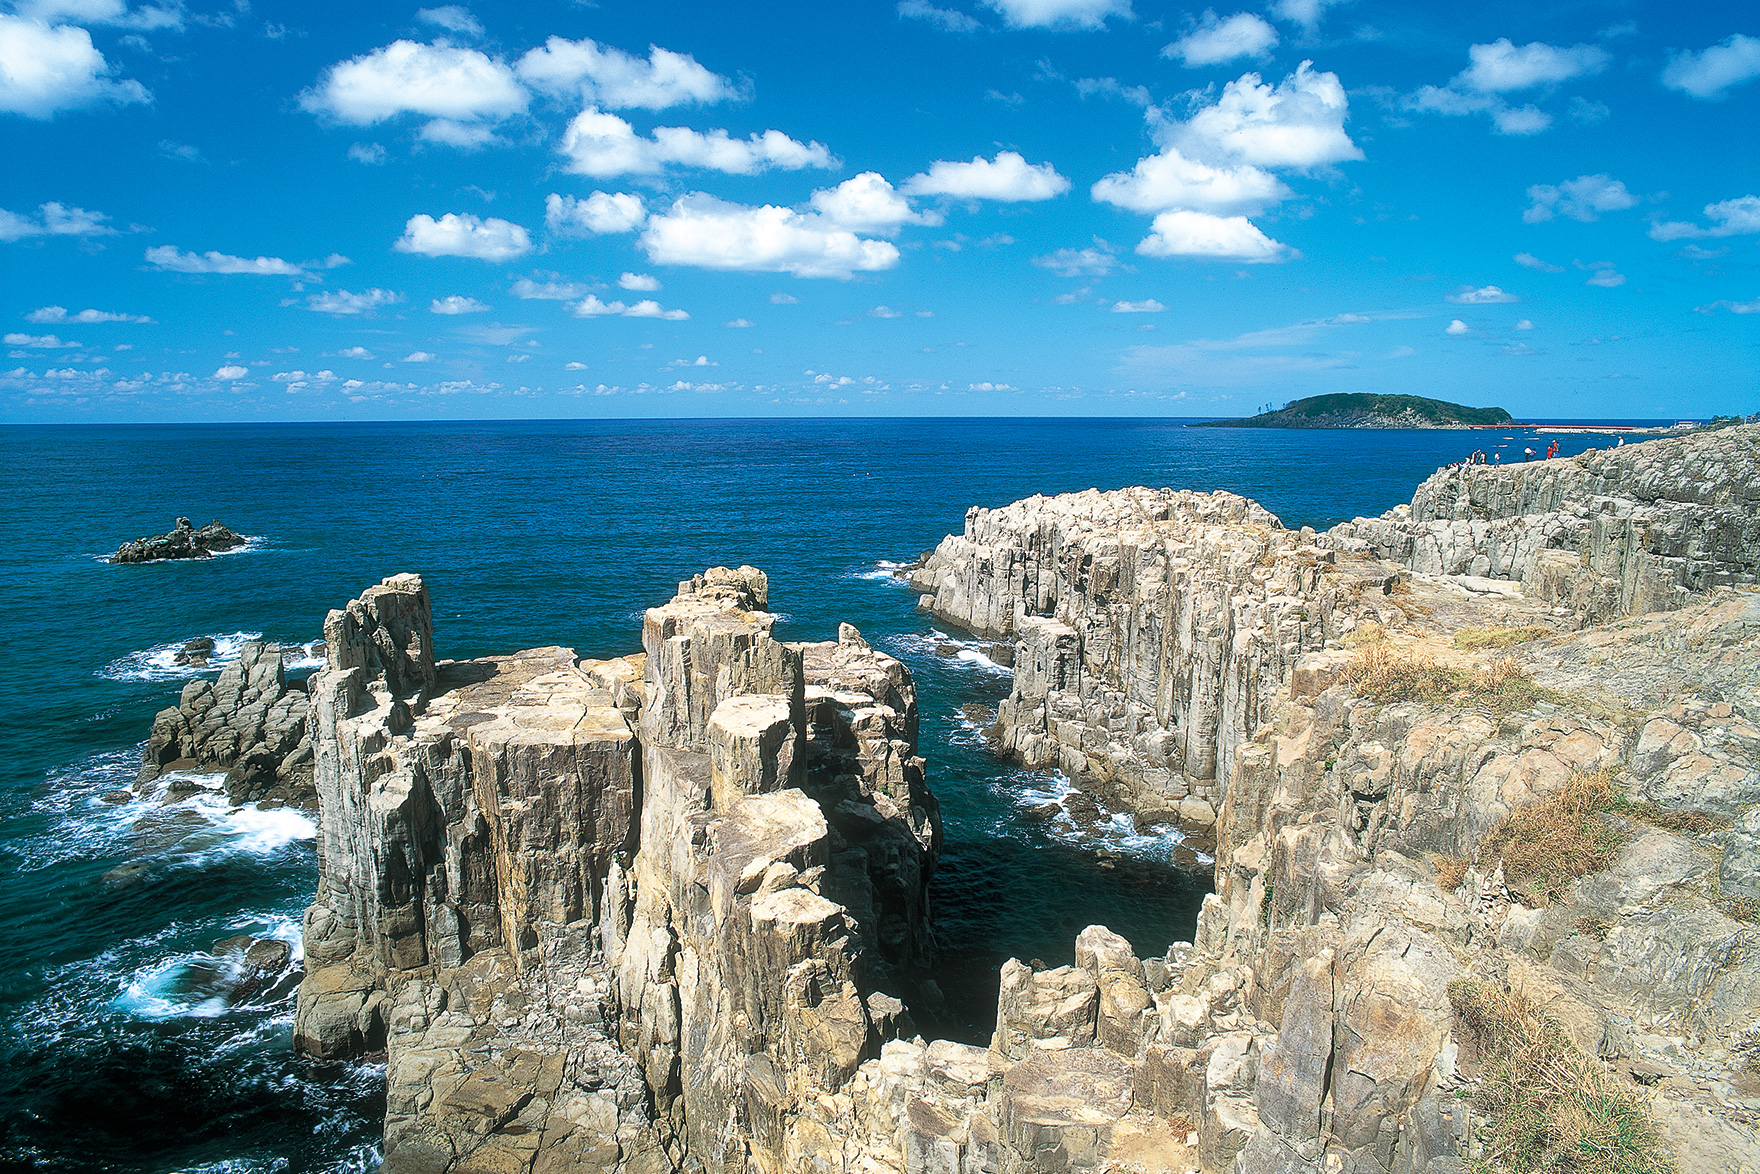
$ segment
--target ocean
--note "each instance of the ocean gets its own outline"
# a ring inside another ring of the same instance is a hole
[[[0,632],[0,1167],[60,1170],[291,1172],[372,1169],[383,1108],[382,1071],[371,1064],[317,1065],[290,1054],[293,972],[241,1001],[218,997],[215,941],[243,933],[298,942],[298,923],[316,880],[312,820],[294,810],[229,809],[209,779],[190,779],[177,802],[110,805],[103,796],[132,782],[152,716],[249,638],[304,645],[318,637],[324,614],[390,573],[419,571],[433,597],[437,655],[460,658],[554,643],[598,657],[638,651],[641,614],[706,565],[750,563],[768,572],[780,639],[831,639],[846,620],[915,673],[930,784],[941,800],[947,842],[932,894],[945,988],[963,1039],[988,1038],[999,964],[1010,955],[1064,964],[1082,927],[1106,923],[1148,956],[1189,935],[1210,875],[1179,832],[1108,812],[1092,829],[1028,816],[1068,782],[991,758],[965,708],[1005,697],[1009,679],[967,635],[931,624],[890,570],[962,528],[965,509],[1033,495],[1141,484],[1246,493],[1291,525],[1321,528],[1406,501],[1421,478],[1483,445],[1536,443],[1528,433],[1220,430],[1186,428],[1180,420],[936,419],[4,427],[0,545],[6,601]],[[252,535],[248,548],[202,561],[112,567],[103,558],[125,540],[167,531],[178,514]],[[218,661],[206,670],[176,664],[175,650],[201,636],[215,638]],[[1561,436],[1567,457],[1606,438]]]

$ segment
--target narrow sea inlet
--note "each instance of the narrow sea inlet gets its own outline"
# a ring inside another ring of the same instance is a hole
[[[0,1162],[62,1170],[335,1170],[371,1166],[380,1129],[382,1073],[371,1063],[323,1067],[291,1054],[291,970],[244,978],[220,942],[241,934],[298,944],[298,920],[316,880],[312,822],[295,809],[226,805],[209,777],[165,778],[166,800],[111,801],[133,781],[152,716],[256,636],[292,646],[314,641],[325,612],[391,572],[419,571],[433,595],[440,657],[469,657],[558,642],[592,657],[636,651],[642,613],[705,565],[749,563],[768,571],[780,639],[829,639],[845,621],[909,666],[917,681],[929,785],[941,802],[947,837],[931,898],[954,1037],[982,1042],[991,1031],[998,967],[1008,956],[1064,963],[1081,928],[1104,923],[1148,955],[1188,936],[1210,876],[1177,831],[1101,811],[1082,821],[1055,811],[1069,780],[1013,767],[985,750],[981,713],[1007,692],[1007,672],[984,655],[985,644],[927,620],[891,570],[961,527],[967,506],[1087,488],[1143,484],[1243,492],[1294,526],[1328,524],[1393,507],[1428,473],[1485,445],[1485,434],[1461,432],[1214,432],[1161,421],[906,420],[843,422],[577,422],[6,429],[7,596],[0,865]],[[101,561],[121,541],[164,531],[176,515],[222,520],[255,540],[212,560],[123,567]],[[178,665],[175,650],[204,636],[215,642],[208,667]],[[296,676],[315,664],[304,652],[287,667]],[[1566,456],[1597,440],[1568,436]]]

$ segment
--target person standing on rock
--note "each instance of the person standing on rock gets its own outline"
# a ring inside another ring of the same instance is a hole
[[[1530,462],[1534,459],[1535,451],[1531,446],[1524,447],[1524,462]]]

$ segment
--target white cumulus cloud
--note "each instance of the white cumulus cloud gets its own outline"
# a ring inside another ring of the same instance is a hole
[[[1006,202],[1039,201],[1050,199],[1069,191],[1070,183],[1049,163],[1031,165],[1016,151],[1000,151],[992,161],[975,156],[970,162],[935,161],[925,173],[913,176],[904,183],[903,190],[915,195],[938,195],[964,199],[987,199]]]
[[[1117,301],[1111,308],[1111,312],[1118,313],[1158,313],[1166,310],[1166,306],[1153,298],[1140,301]]]
[[[1622,181],[1615,180],[1605,174],[1580,176],[1557,185],[1533,185],[1526,190],[1531,202],[1523,214],[1523,220],[1528,223],[1544,222],[1558,215],[1585,222],[1596,221],[1602,212],[1623,210],[1635,206],[1639,200],[1628,191]]]
[[[537,91],[556,97],[580,98],[588,103],[614,109],[633,108],[660,109],[688,103],[715,103],[737,95],[730,81],[700,65],[692,56],[651,45],[647,60],[585,38],[575,41],[552,35],[543,47],[528,51],[514,67],[520,79]]]
[[[1342,127],[1348,112],[1348,96],[1335,73],[1314,71],[1311,62],[1306,61],[1276,86],[1265,84],[1258,73],[1248,73],[1226,85],[1217,102],[1196,112],[1180,131],[1182,145],[1208,147],[1247,164],[1261,167],[1309,169],[1365,157]],[[1192,152],[1203,158],[1202,149]]]
[[[553,280],[540,282],[523,277],[515,281],[510,291],[516,297],[526,300],[547,300],[564,301],[582,298],[591,288],[583,283]]]
[[[376,310],[402,301],[402,295],[392,291],[378,288],[371,288],[357,294],[346,290],[326,291],[311,295],[307,298],[307,308],[313,311],[340,316],[354,316],[370,314]],[[344,351],[343,355],[347,356],[350,352]]]
[[[632,231],[640,227],[648,216],[642,197],[632,194],[595,191],[585,199],[551,193],[546,199],[546,223],[549,230],[560,235],[599,234],[612,234]]]
[[[433,299],[430,304],[430,312],[443,315],[457,315],[487,312],[491,307],[471,297],[460,295],[450,295],[446,297]]]
[[[1662,241],[1690,238],[1711,238],[1760,233],[1760,196],[1749,195],[1708,205],[1704,209],[1704,215],[1712,224],[1701,226],[1686,222],[1658,222],[1648,231],[1651,238]]]
[[[667,320],[687,320],[690,314],[681,309],[666,309],[654,300],[643,300],[627,306],[623,301],[604,302],[595,295],[589,294],[583,300],[568,304],[569,311],[577,317],[590,318],[616,315],[637,318],[653,318]]]
[[[419,20],[469,37],[481,37],[484,32],[483,26],[465,6],[455,4],[418,9],[416,15]]]
[[[869,171],[851,178],[833,188],[817,191],[811,197],[810,204],[814,211],[827,222],[854,232],[893,236],[906,224],[938,225],[944,220],[937,212],[916,212],[902,195],[879,173]]]
[[[1001,14],[1006,23],[1014,27],[1028,27],[1100,29],[1108,17],[1133,18],[1130,0],[984,0],[987,5]]]
[[[1177,147],[1170,145],[1159,154],[1140,159],[1132,171],[1109,174],[1093,184],[1090,194],[1094,200],[1145,213],[1181,208],[1219,213],[1254,213],[1293,194],[1279,179],[1261,168],[1246,164],[1212,166],[1187,157]]]
[[[1189,69],[1218,64],[1244,57],[1261,57],[1278,44],[1279,38],[1275,29],[1261,17],[1245,11],[1221,20],[1213,10],[1205,10],[1196,27],[1187,34],[1164,48],[1163,56],[1181,60]]]
[[[415,351],[404,357],[401,361],[407,363],[422,363],[434,361],[437,356],[433,353],[424,351]]]
[[[1099,248],[1090,247],[1081,249],[1063,248],[1032,259],[1034,265],[1048,269],[1063,277],[1103,276],[1111,272],[1117,265],[1117,260],[1111,253]]]
[[[863,238],[814,214],[774,205],[752,206],[730,203],[699,193],[680,198],[664,213],[651,218],[638,242],[653,263],[750,272],[787,272],[797,276],[850,278],[854,272],[890,269],[899,262],[899,250],[891,242]]]
[[[1663,84],[1704,100],[1721,100],[1729,89],[1760,77],[1760,38],[1734,33],[1722,42],[1697,53],[1683,52],[1673,55],[1662,73]]]
[[[75,207],[69,207],[57,202],[47,202],[40,205],[36,216],[15,213],[0,208],[0,241],[13,241],[35,236],[76,235],[113,235],[116,231],[107,225],[108,215]]]
[[[566,171],[602,178],[625,174],[654,175],[673,165],[747,175],[770,169],[830,168],[836,165],[827,148],[816,142],[802,143],[775,129],[737,140],[721,129],[703,132],[680,127],[659,127],[644,137],[621,117],[589,105],[568,124],[561,141],[560,152],[568,161]]]
[[[372,125],[408,112],[434,120],[424,129],[424,138],[452,145],[480,146],[491,133],[490,126],[525,110],[530,96],[506,63],[473,49],[400,40],[390,45],[331,67],[316,86],[300,95],[303,109],[352,125]]]
[[[1522,252],[1514,255],[1513,260],[1524,267],[1546,273],[1561,273],[1565,271],[1564,267],[1547,262],[1527,252]]]
[[[25,315],[27,321],[37,324],[69,324],[122,323],[151,324],[154,320],[144,315],[101,311],[90,308],[72,313],[57,304],[40,308]]]
[[[1450,335],[1457,336],[1466,334],[1470,332],[1470,327],[1463,321],[1459,319],[1453,319],[1445,328],[1445,333]]]
[[[1494,42],[1469,46],[1469,66],[1444,86],[1425,85],[1404,100],[1408,109],[1448,115],[1488,114],[1499,133],[1521,137],[1542,132],[1552,126],[1552,116],[1532,104],[1512,107],[1504,96],[1603,72],[1612,58],[1603,48],[1587,45],[1557,47],[1539,41],[1517,46],[1507,37]]]
[[[480,219],[472,214],[445,213],[437,220],[425,214],[417,214],[407,221],[404,235],[393,245],[397,250],[431,257],[454,256],[474,258],[492,262],[502,262],[528,253],[531,249],[529,234],[523,226],[497,218]]]
[[[1509,303],[1521,301],[1519,297],[1506,291],[1495,285],[1489,285],[1481,287],[1466,287],[1454,294],[1448,295],[1447,300],[1457,304],[1475,305]]]
[[[26,347],[37,349],[60,349],[77,347],[83,344],[71,341],[63,341],[56,334],[32,335],[24,333],[7,333],[0,340],[4,345]]]
[[[226,365],[217,369],[212,378],[223,381],[235,381],[245,378],[249,373],[246,367],[235,365]]]
[[[1326,9],[1343,0],[1275,0],[1267,9],[1277,18],[1301,26],[1305,32],[1311,35],[1315,32]]]
[[[151,94],[135,80],[113,80],[111,67],[83,27],[46,22],[63,13],[50,13],[45,20],[0,13],[0,111],[46,121],[60,111],[84,108],[106,101],[122,104],[151,101]]]
[[[201,254],[181,251],[173,246],[158,246],[145,249],[144,259],[150,264],[164,270],[187,273],[239,274],[254,275],[306,276],[303,268],[278,257],[259,256],[255,258],[240,257],[211,250]]]
[[[630,291],[653,292],[662,288],[660,281],[651,275],[626,271],[622,273],[617,284],[620,288]]]
[[[1517,47],[1509,38],[1501,38],[1494,42],[1469,46],[1469,67],[1454,79],[1459,87],[1483,93],[1498,93],[1523,90],[1602,72],[1610,61],[1609,53],[1597,46],[1581,45],[1560,48],[1537,41]]]
[[[1197,211],[1177,210],[1162,213],[1155,217],[1149,234],[1135,249],[1141,255],[1161,258],[1188,257],[1258,263],[1283,261],[1297,255],[1294,250],[1268,237],[1244,216],[1223,217]]]

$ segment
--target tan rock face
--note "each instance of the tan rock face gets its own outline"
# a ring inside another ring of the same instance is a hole
[[[1760,594],[1708,590],[1741,572],[1752,532],[1724,518],[1755,482],[1710,471],[1705,489],[1682,488],[1705,451],[1683,447],[1501,471],[1499,515],[1449,517],[1446,541],[1476,552],[1452,575],[1369,558],[1371,536],[1410,533],[1442,550],[1440,488],[1374,527],[1295,535],[1241,497],[1130,490],[977,509],[915,577],[932,612],[1015,645],[1015,688],[998,716],[1010,754],[1104,782],[1142,813],[1213,824],[1216,881],[1190,941],[1150,960],[1100,925],[1081,933],[1072,967],[1004,966],[990,1048],[912,1038],[911,1008],[930,1010],[935,949],[925,899],[940,823],[916,748],[917,704],[909,674],[847,626],[819,645],[776,642],[761,572],[713,568],[645,617],[642,656],[585,664],[559,648],[424,668],[426,592],[401,576],[343,613],[335,660],[312,680],[310,723],[322,812],[320,892],[308,915],[298,1046],[327,1057],[386,1047],[388,1170],[909,1171],[1230,1170],[1242,1174],[1458,1170],[1481,1132],[1460,1095],[1479,1075],[1448,1002],[1455,977],[1494,982],[1551,1013],[1582,1048],[1642,1077],[1686,1174],[1760,1166],[1743,1068],[1760,1008],[1760,952],[1737,898],[1760,890]],[[1602,813],[1629,834],[1611,865],[1523,906],[1483,848],[1497,824],[1546,800],[1582,771],[1603,771],[1659,825]],[[1383,638],[1470,669],[1490,658],[1452,648],[1454,631],[1545,624],[1560,633],[1509,650],[1540,688],[1523,707],[1368,701],[1351,686],[1349,643]],[[1587,475],[1642,507],[1576,497]],[[1571,631],[1586,619],[1665,604],[1678,609]]]
[[[1760,427],[1748,426],[1585,453],[1575,458],[1505,466],[1463,466],[1438,472],[1419,487],[1408,510],[1356,522],[1337,531],[1366,542],[1378,554],[1431,574],[1467,574],[1519,581],[1531,596],[1568,609],[1581,622],[1599,622],[1623,614],[1673,609],[1722,585],[1760,582],[1760,517],[1755,514],[1755,485],[1760,483]]]

